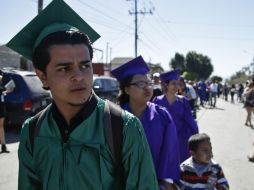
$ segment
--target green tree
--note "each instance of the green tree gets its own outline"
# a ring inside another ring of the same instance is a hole
[[[238,71],[233,75],[232,75],[228,81],[229,84],[235,84],[244,83],[248,80],[251,80],[251,76],[249,75],[245,75],[247,74],[243,71]]]
[[[178,69],[177,68],[181,70],[182,71],[186,70],[185,69],[185,59],[184,55],[183,55],[179,53],[175,53],[175,54],[174,58],[171,59],[169,63],[170,67],[174,69]]]
[[[160,63],[153,64],[151,63],[147,63],[150,70],[150,74],[151,73],[159,72],[160,73],[164,71],[164,70]]]
[[[193,81],[197,79],[198,77],[199,76],[195,73],[188,72],[184,72],[182,75],[182,77],[186,80],[192,80]]]
[[[192,52],[187,53],[186,58],[186,71],[197,74],[199,79],[206,79],[210,76],[213,71],[213,66],[209,57],[201,54],[196,53],[195,51],[190,51]]]
[[[22,56],[20,58],[20,68],[23,70],[28,70],[28,62],[26,58]]]
[[[215,81],[220,82],[224,79],[222,77],[214,75],[214,76],[211,77],[211,81]]]
[[[211,61],[209,57],[207,56],[200,55],[201,63],[199,74],[199,77],[205,79],[206,79],[212,74],[213,70],[213,64],[212,66]]]
[[[186,59],[186,70],[189,72],[196,73],[198,74],[200,70],[201,61],[198,54],[196,52],[192,51],[188,53],[187,52]]]

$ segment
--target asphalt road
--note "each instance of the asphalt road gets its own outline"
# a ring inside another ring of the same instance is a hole
[[[250,155],[254,154],[254,147],[252,144],[254,140],[254,130],[251,128],[244,125],[246,117],[246,112],[241,103],[236,103],[226,102],[220,98],[215,109],[208,109],[210,108],[200,110],[197,117],[200,132],[204,132],[210,135],[213,148],[214,158],[218,163],[220,163],[224,171],[224,173],[229,182],[230,188],[232,190],[254,190],[254,182],[253,178],[254,174],[254,163],[249,162],[246,155]],[[252,117],[253,123],[254,121]]]
[[[254,182],[253,178],[254,174],[254,163],[248,162],[247,155],[254,154],[254,147],[252,144],[254,140],[254,130],[244,125],[246,116],[246,112],[240,103],[233,104],[229,102],[219,99],[215,109],[211,109],[207,106],[199,110],[197,114],[197,119],[200,131],[200,132],[204,132],[210,135],[213,147],[214,159],[220,163],[229,182],[231,190],[254,190]],[[17,190],[18,166],[17,153],[19,136],[19,132],[11,130],[6,135],[7,137],[8,147],[12,152],[9,154],[0,154],[0,190]]]

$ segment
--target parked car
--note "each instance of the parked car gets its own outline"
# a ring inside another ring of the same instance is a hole
[[[7,84],[12,78],[15,84],[14,90],[6,95],[4,99],[5,99],[6,111],[5,126],[12,125],[20,125],[29,117],[34,115],[41,110],[51,103],[52,98],[50,92],[43,89],[42,87],[42,83],[34,72],[24,71],[9,69],[3,69],[3,85]]]
[[[93,89],[96,94],[103,99],[107,99],[113,102],[117,102],[117,97],[119,93],[119,84],[117,80],[115,78],[106,76],[94,76],[93,79]]]

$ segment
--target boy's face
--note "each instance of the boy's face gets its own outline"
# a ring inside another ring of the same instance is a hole
[[[212,146],[210,141],[203,141],[205,142],[201,142],[198,146],[197,150],[195,151],[190,151],[190,152],[192,156],[195,161],[202,164],[206,164],[209,163],[209,162],[213,156],[212,150]]]
[[[76,108],[82,106],[87,100],[91,94],[92,90],[93,72],[91,60],[87,46],[83,44],[78,44],[74,45],[68,44],[64,44],[62,45],[52,45],[49,49],[51,60],[47,66],[46,75],[41,72],[37,70],[37,74],[40,78],[44,85],[44,86],[49,87],[52,93],[54,100],[59,107],[68,105]]]

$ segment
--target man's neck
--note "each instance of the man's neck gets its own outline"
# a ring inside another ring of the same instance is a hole
[[[65,120],[68,125],[70,124],[71,119],[75,117],[80,111],[85,106],[88,104],[91,99],[92,95],[91,95],[86,102],[82,103],[83,104],[76,105],[68,103],[62,104],[58,104],[55,102],[57,108],[60,113],[61,113]]]

